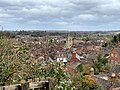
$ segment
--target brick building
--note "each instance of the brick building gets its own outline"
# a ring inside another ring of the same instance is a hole
[[[111,50],[110,54],[110,58],[109,58],[111,63],[114,64],[120,64],[120,48],[115,48]]]

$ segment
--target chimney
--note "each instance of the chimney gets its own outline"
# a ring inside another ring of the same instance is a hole
[[[72,54],[72,58],[76,58],[76,52],[73,52]]]

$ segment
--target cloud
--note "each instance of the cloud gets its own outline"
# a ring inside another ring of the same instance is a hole
[[[113,29],[119,28],[120,16],[120,1],[118,0],[90,0],[92,1],[86,0],[0,0],[0,24],[4,26],[7,29],[21,29],[28,28],[28,27],[32,29],[34,28],[41,29],[47,28],[48,29],[60,28],[61,29],[68,29],[73,30],[71,29],[78,30],[84,30],[95,29],[93,30],[102,29],[107,29],[107,28],[111,29],[115,28]]]

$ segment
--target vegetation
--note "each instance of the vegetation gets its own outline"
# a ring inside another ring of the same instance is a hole
[[[29,55],[29,45],[26,44],[19,41],[16,42],[12,37],[12,36],[6,33],[2,34],[1,33],[0,44],[0,83],[1,85],[14,83],[18,83],[19,81],[24,79],[25,80],[38,78],[40,79],[45,78],[43,79],[51,78],[55,80],[54,85],[55,83],[55,86],[53,85],[56,89],[57,90],[73,90],[71,89],[75,88],[75,90],[101,90],[100,86],[99,86],[95,80],[88,75],[89,73],[88,68],[85,68],[88,70],[85,70],[81,63],[78,67],[77,66],[78,72],[74,74],[76,75],[72,75],[68,73],[66,69],[66,65],[63,63],[49,63],[44,66],[34,62],[34,61]],[[100,72],[108,72],[110,67],[108,63],[107,64],[108,60],[106,58],[102,58],[101,54],[97,56],[99,57],[95,60],[93,60],[93,65],[96,74]],[[17,35],[21,35],[23,34],[27,35],[27,32],[19,32],[21,33],[17,33]],[[49,42],[51,45],[53,42],[52,38]],[[86,40],[87,42],[89,38],[86,38]],[[40,36],[38,33],[37,36]],[[105,47],[107,46],[105,43]],[[87,75],[85,74],[87,71]],[[43,33],[45,33],[44,31]]]
[[[105,73],[109,72],[110,68],[110,64],[108,64],[108,59],[106,58],[102,58],[101,54],[99,54],[96,60],[93,60],[93,62],[92,66],[95,70],[95,74],[99,74],[99,72],[107,72]]]
[[[15,33],[13,32],[4,31],[0,31],[0,39],[5,38],[15,38]]]
[[[72,75],[72,77],[71,78],[73,83],[72,83],[75,89],[76,90],[102,90],[98,83],[92,78],[88,75],[90,74],[85,74],[83,69],[83,72],[77,72],[76,74]]]
[[[3,47],[1,48],[0,49],[0,84],[3,85],[6,83],[8,84],[10,83],[14,83],[18,82],[23,79],[25,80],[37,78],[39,77],[40,79],[44,77],[45,78],[49,77],[53,78],[57,80],[57,84],[55,85],[58,90],[63,90],[67,89],[68,90],[73,87],[71,87],[70,75],[65,71],[65,64],[63,63],[54,63],[48,64],[44,67],[39,64],[33,62],[33,61],[30,57],[28,53],[29,47],[25,44],[19,42],[19,43],[9,39],[0,39],[0,47]]]
[[[96,82],[88,77],[87,78],[81,73],[79,74],[79,78],[77,77],[72,78],[72,75],[69,74],[66,69],[66,65],[63,63],[49,63],[44,66],[41,65],[33,62],[33,61],[30,57],[28,53],[29,49],[29,46],[20,42],[17,42],[17,43],[12,39],[0,39],[0,47],[3,47],[1,48],[0,49],[0,84],[3,85],[6,83],[15,83],[19,82],[19,81],[24,79],[25,80],[37,78],[41,79],[42,78],[47,79],[48,77],[54,79],[55,81],[53,85],[56,90],[72,90],[75,86],[76,90],[100,90],[98,84],[96,84]],[[80,72],[84,72],[82,65],[82,64],[78,66],[78,71]],[[87,84],[87,88],[86,86]],[[74,80],[75,79],[77,80]]]
[[[113,37],[111,41],[113,45],[119,44],[117,43],[120,42],[120,33],[118,34],[113,36]]]
[[[1,84],[5,84],[7,82],[14,82],[15,80],[19,80],[25,77],[27,75],[24,75],[26,70],[31,61],[28,54],[28,49],[27,45],[25,45],[21,43],[17,43],[13,40],[9,39],[0,39],[0,48],[1,46],[0,51],[0,82]],[[24,73],[22,73],[23,71]]]
[[[104,47],[106,48],[108,45],[108,43],[105,43],[101,46]]]
[[[55,81],[56,79],[56,85],[55,86],[56,90],[71,90],[72,87],[71,86],[72,83],[71,82],[69,73],[66,71],[65,70],[65,64],[63,63],[51,63],[47,65],[46,66],[42,68],[41,67],[40,76],[45,78],[49,77],[54,79]]]

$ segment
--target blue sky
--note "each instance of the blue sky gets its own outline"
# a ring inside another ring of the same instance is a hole
[[[33,30],[37,29],[44,30],[77,30],[81,31],[88,30],[86,31],[92,30],[96,31],[97,30],[119,30],[120,28],[120,0],[0,0],[0,28],[4,27],[4,31],[5,29],[18,30],[23,30],[21,29],[29,30],[27,29]]]

